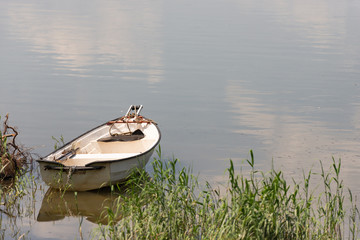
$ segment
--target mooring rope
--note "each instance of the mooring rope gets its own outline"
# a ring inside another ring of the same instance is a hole
[[[145,118],[142,116],[137,116],[134,118],[134,115],[130,115],[128,116],[124,116],[116,120],[107,122],[107,125],[111,125],[109,128],[109,132],[110,136],[116,136],[120,134],[116,133],[112,133],[111,130],[116,123],[124,123],[126,124],[129,131],[128,133],[123,133],[126,134],[131,134],[131,130],[129,124],[132,123],[138,123],[138,124],[142,123],[153,124],[157,125],[157,123],[151,119]],[[125,119],[128,118],[128,119],[133,118],[135,119],[131,121]]]

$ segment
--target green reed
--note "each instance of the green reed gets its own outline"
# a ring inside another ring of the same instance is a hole
[[[34,215],[35,207],[35,193],[39,188],[35,179],[35,177],[30,173],[25,174],[18,174],[13,178],[5,180],[0,181],[0,226],[1,230],[0,235],[0,239],[6,239],[10,238],[17,239],[26,239],[29,229],[24,228],[22,220],[23,219],[29,218]]]
[[[108,208],[106,213],[109,220],[109,225],[99,225],[98,231],[94,232],[94,238],[115,239],[343,239],[347,238],[357,239],[359,231],[359,213],[355,200],[350,191],[345,196],[343,183],[340,177],[341,161],[333,160],[331,168],[327,173],[321,163],[321,172],[317,174],[311,171],[307,174],[303,173],[303,180],[299,184],[294,180],[289,184],[285,178],[283,173],[272,168],[269,172],[265,172],[255,170],[254,157],[251,150],[251,159],[247,161],[251,168],[249,175],[237,174],[233,163],[230,159],[230,166],[227,170],[229,176],[227,192],[221,194],[207,183],[201,187],[197,179],[188,168],[178,168],[178,159],[166,161],[161,160],[161,149],[158,150],[159,158],[152,161],[152,173],[150,178],[145,171],[140,170],[126,183],[127,189],[126,194],[119,197],[116,203],[117,208]],[[310,180],[315,176],[320,176],[324,190],[316,196],[310,186],[317,185]],[[345,200],[349,203],[348,212],[345,211]]]

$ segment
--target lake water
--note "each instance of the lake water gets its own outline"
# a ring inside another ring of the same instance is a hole
[[[283,0],[261,1],[246,0],[122,1],[50,1],[0,0],[0,116],[10,113],[10,124],[18,126],[21,143],[43,156],[54,149],[53,137],[63,136],[68,141],[94,126],[124,114],[130,104],[144,104],[143,114],[157,122],[162,132],[161,146],[165,157],[178,157],[183,165],[192,167],[202,180],[210,181],[215,186],[225,180],[230,158],[239,166],[243,159],[249,158],[249,150],[254,149],[256,166],[262,170],[269,169],[272,163],[290,177],[302,179],[302,170],[319,170],[319,160],[329,167],[332,157],[342,159],[342,178],[355,194],[360,195],[360,187],[357,183],[360,170],[360,30],[360,2],[353,0]],[[36,216],[28,220],[29,238],[79,238],[79,218],[69,217],[54,222],[36,222]],[[87,233],[94,226],[89,220],[81,224]],[[40,198],[37,211],[41,204]]]

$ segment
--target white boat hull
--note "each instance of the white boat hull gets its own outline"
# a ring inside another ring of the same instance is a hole
[[[61,167],[54,163],[52,170],[48,162],[39,162],[41,175],[44,182],[51,187],[59,189],[63,189],[75,191],[85,191],[97,189],[124,181],[131,173],[135,168],[143,168],[147,163],[153,153],[153,150],[148,152],[144,155],[132,158],[104,163],[103,164],[99,163],[91,167],[99,166],[99,169],[84,168],[73,166],[75,167]]]
[[[120,182],[126,179],[135,168],[143,168],[149,160],[159,142],[161,137],[160,132],[156,124],[152,121],[137,115],[134,117],[120,118],[101,125],[87,132],[45,157],[37,161],[40,166],[40,171],[43,181],[48,185],[54,188],[71,190],[76,191],[84,191],[96,189]],[[134,133],[141,131],[140,137]]]

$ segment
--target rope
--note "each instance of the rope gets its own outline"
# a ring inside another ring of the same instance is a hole
[[[128,135],[129,134],[131,134],[131,129],[130,131],[129,123],[142,123],[153,124],[157,125],[158,124],[154,121],[150,119],[147,119],[142,116],[139,116],[135,117],[135,119],[131,121],[126,120],[126,118],[132,118],[136,115],[128,115],[130,116],[125,116],[118,119],[114,121],[111,121],[107,122],[107,125],[111,125],[109,128],[109,132],[110,136],[116,136],[119,134],[115,133],[116,134],[111,133],[111,130],[116,123],[124,123],[126,124],[129,131]]]

